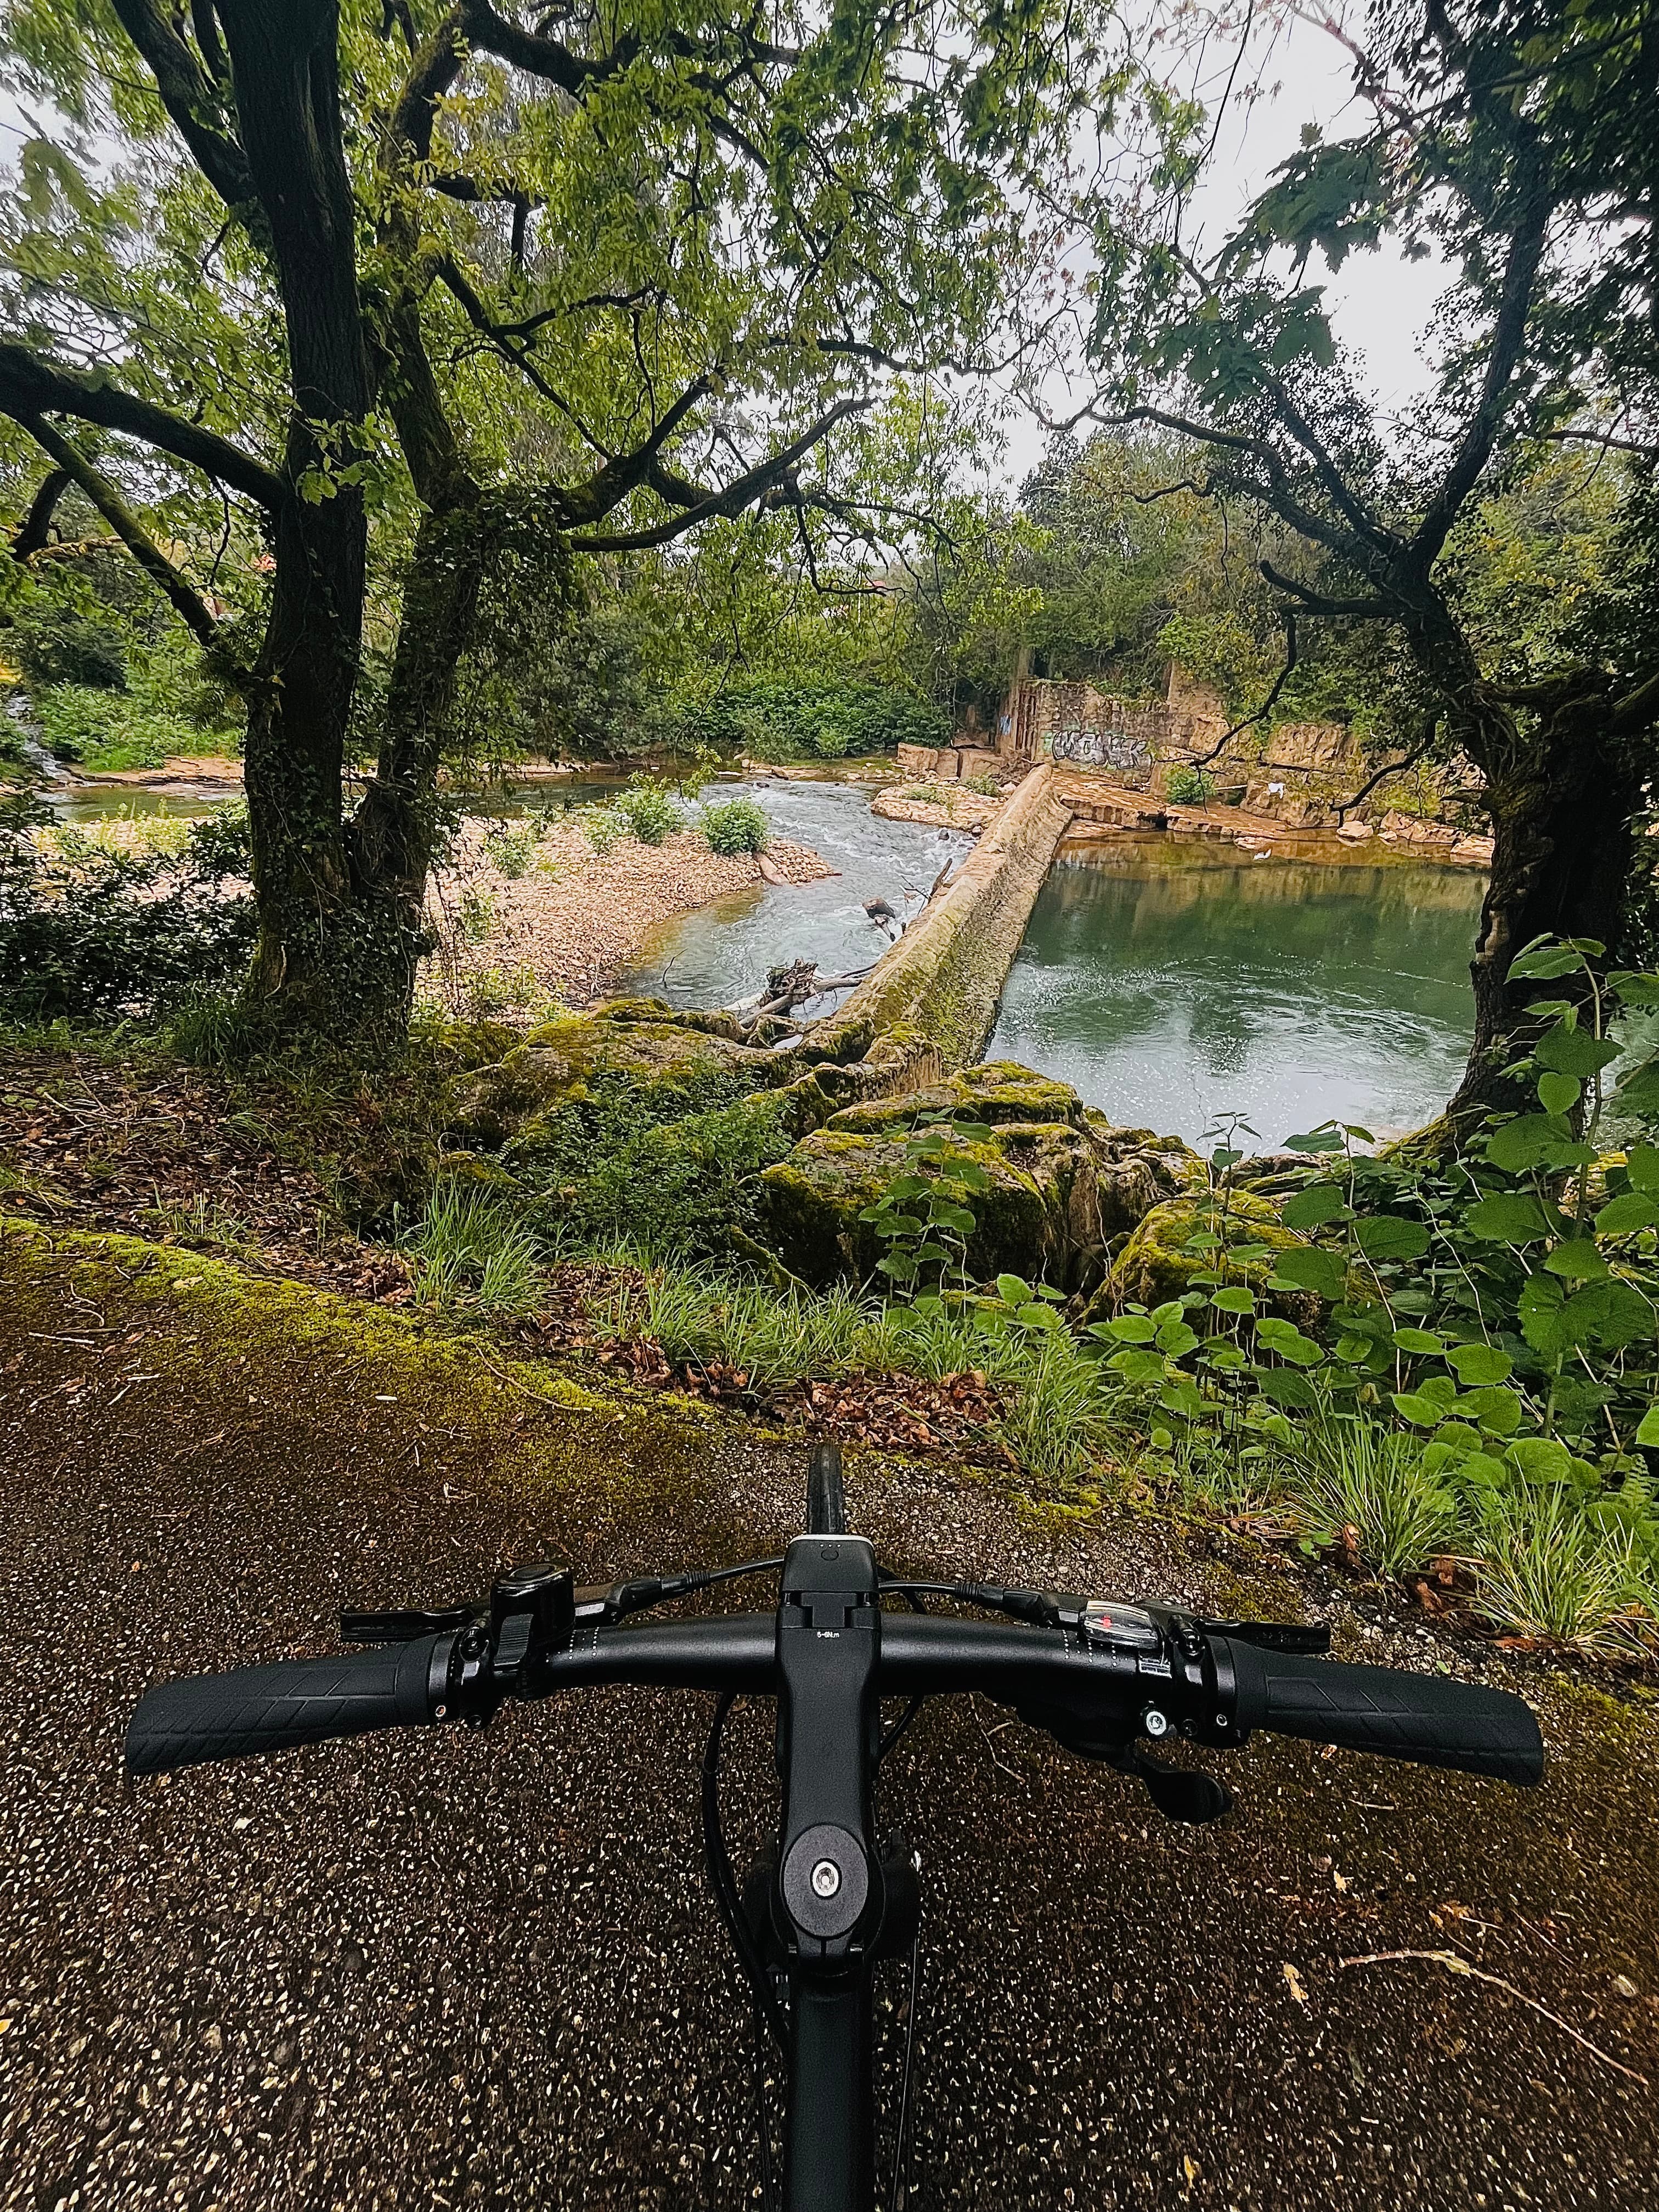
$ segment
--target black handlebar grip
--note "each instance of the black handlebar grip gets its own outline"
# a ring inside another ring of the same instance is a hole
[[[1479,1685],[1372,1666],[1341,1663],[1218,1638],[1234,1668],[1240,1729],[1259,1727],[1285,1735],[1534,1786],[1542,1778],[1544,1747],[1532,1708],[1516,1696]]]
[[[433,1717],[434,1699],[429,1687],[437,1648],[453,1644],[453,1636],[433,1636],[337,1657],[252,1666],[215,1675],[183,1678],[157,1686],[141,1699],[126,1733],[125,1763],[129,1772],[143,1775],[394,1727],[424,1723]]]

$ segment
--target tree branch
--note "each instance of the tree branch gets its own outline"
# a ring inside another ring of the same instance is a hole
[[[600,520],[647,477],[659,452],[696,405],[710,391],[709,379],[701,376],[687,387],[665,412],[643,445],[630,453],[613,459],[581,485],[562,495],[570,521],[578,526]]]
[[[1493,450],[1503,420],[1505,400],[1522,355],[1534,288],[1545,244],[1550,196],[1534,164],[1521,220],[1510,238],[1481,396],[1441,485],[1411,542],[1412,555],[1425,574],[1437,557],[1465,501],[1473,489]]]
[[[102,372],[81,372],[47,361],[20,344],[0,342],[0,410],[32,429],[33,418],[49,413],[64,413],[138,440],[209,474],[272,513],[282,507],[289,495],[283,477],[216,433],[179,417],[107,382]]]
[[[1272,586],[1294,598],[1310,613],[1334,617],[1345,617],[1371,619],[1392,619],[1397,617],[1400,609],[1382,598],[1342,599],[1322,594],[1278,571],[1267,560],[1259,562],[1260,573]]]
[[[188,580],[156,545],[112,483],[51,424],[37,418],[21,422],[65,477],[72,480],[94,506],[137,562],[159,586],[184,621],[205,645],[213,642],[219,626]]]
[[[208,183],[253,235],[264,240],[264,226],[250,167],[238,136],[226,125],[221,92],[158,0],[112,0],[112,9],[151,73],[162,103]]]
[[[466,39],[473,47],[489,51],[508,64],[545,80],[574,96],[627,69],[641,52],[641,40],[631,32],[618,38],[608,53],[595,61],[579,57],[558,41],[540,33],[528,32],[501,15],[488,0],[460,0],[457,12]]]
[[[737,514],[788,474],[798,460],[820,441],[842,419],[871,405],[871,399],[860,398],[842,400],[799,438],[718,493],[710,493],[697,504],[665,523],[635,532],[598,538],[573,538],[568,541],[572,550],[597,553],[644,550],[672,541],[702,521],[716,516]]]
[[[71,481],[69,472],[62,468],[52,468],[40,484],[23,520],[14,536],[9,550],[15,561],[25,562],[47,544],[47,532],[59,501]]]
[[[1285,684],[1297,665],[1298,647],[1295,616],[1286,611],[1285,617],[1286,640],[1286,659],[1262,702],[1254,713],[1225,730],[1214,746],[1194,764],[1199,767],[1207,766],[1216,759],[1232,738],[1268,715],[1276,703]]]

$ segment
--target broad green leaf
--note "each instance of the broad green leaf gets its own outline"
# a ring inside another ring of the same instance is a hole
[[[1626,1156],[1626,1170],[1631,1183],[1637,1188],[1644,1192],[1659,1193],[1659,1147],[1646,1144],[1638,1144],[1630,1147]]]
[[[1487,1158],[1492,1164],[1507,1172],[1522,1172],[1539,1166],[1560,1167],[1589,1164],[1595,1156],[1592,1149],[1577,1142],[1565,1121],[1556,1117],[1528,1115],[1519,1116],[1499,1126],[1487,1139]]]
[[[933,1221],[938,1225],[955,1231],[964,1237],[972,1235],[977,1225],[976,1217],[972,1212],[957,1206],[935,1203],[930,1210]]]
[[[1131,1384],[1145,1384],[1162,1381],[1165,1371],[1165,1363],[1162,1354],[1153,1351],[1135,1349],[1122,1351],[1114,1355],[1107,1363],[1109,1368]]]
[[[1188,1377],[1176,1372],[1168,1376],[1159,1394],[1158,1402],[1162,1407],[1192,1422],[1202,1420],[1210,1409],[1195,1384]]]
[[[1321,1182],[1293,1194],[1285,1202],[1281,1213],[1286,1227],[1298,1231],[1312,1229],[1337,1218],[1346,1210],[1343,1192],[1334,1184]]]
[[[1052,1329],[1059,1326],[1059,1317],[1053,1306],[1036,1301],[1033,1301],[1017,1309],[1016,1317],[1021,1323],[1028,1327],[1047,1329]]]
[[[1610,1271],[1607,1261],[1592,1238],[1581,1237],[1563,1242],[1546,1255],[1542,1264],[1548,1272],[1569,1282],[1588,1282],[1605,1278]]]
[[[1586,1079],[1620,1057],[1620,1047],[1611,1040],[1595,1037],[1590,1032],[1561,1024],[1550,1030],[1534,1048],[1533,1057],[1540,1066],[1577,1079]]]
[[[1249,1364],[1245,1354],[1228,1339],[1219,1338],[1210,1340],[1205,1346],[1203,1355],[1211,1366],[1228,1371],[1235,1370]]]
[[[1524,1480],[1535,1483],[1547,1483],[1565,1480],[1571,1472],[1572,1455],[1565,1445],[1555,1438],[1533,1437],[1519,1438],[1511,1443],[1505,1455],[1506,1461]]]
[[[1460,1480],[1488,1490],[1500,1490],[1508,1484],[1509,1472],[1503,1461],[1491,1453],[1475,1452],[1465,1455],[1456,1462],[1455,1473]]]
[[[1469,1233],[1484,1240],[1521,1245],[1547,1237],[1551,1228],[1537,1200],[1522,1193],[1491,1193],[1476,1202],[1463,1218]]]
[[[1659,1115],[1659,1059],[1650,1059],[1620,1080],[1615,1096],[1616,1103],[1622,1111],[1650,1119]]]
[[[909,1200],[927,1196],[932,1187],[927,1179],[915,1175],[901,1175],[886,1186],[884,1196],[893,1200]]]
[[[1624,1005],[1633,1007],[1647,1008],[1659,1006],[1659,974],[1621,970],[1610,972],[1605,979],[1607,986]]]
[[[1640,1447],[1659,1448],[1659,1404],[1649,1408],[1644,1414],[1636,1431],[1634,1442]]]
[[[1158,1349],[1170,1358],[1180,1358],[1194,1349],[1200,1340],[1195,1332],[1182,1320],[1168,1322],[1158,1329],[1156,1340]]]
[[[1503,1383],[1512,1372],[1513,1364],[1510,1355],[1495,1346],[1477,1343],[1449,1347],[1444,1357],[1466,1388]]]
[[[1416,1425],[1429,1428],[1436,1427],[1444,1419],[1445,1408],[1440,1403],[1419,1393],[1391,1393],[1391,1402],[1401,1417]]]
[[[1285,1149],[1304,1153],[1340,1152],[1346,1150],[1346,1141],[1341,1130],[1334,1124],[1327,1124],[1311,1132],[1287,1137],[1285,1140]]]
[[[1346,1272],[1342,1255],[1320,1247],[1291,1247],[1276,1255],[1272,1283],[1273,1287],[1308,1290],[1329,1303],[1341,1297]]]
[[[1104,1341],[1133,1344],[1150,1344],[1157,1333],[1149,1316],[1141,1314],[1117,1317],[1105,1322],[1090,1325],[1089,1334]]]
[[[1015,1273],[1006,1273],[998,1274],[995,1285],[998,1297],[1006,1304],[1016,1306],[1030,1301],[1033,1296],[1031,1285]]]
[[[1295,1365],[1307,1367],[1320,1364],[1325,1357],[1323,1348],[1286,1321],[1275,1316],[1267,1316],[1257,1322],[1255,1332],[1257,1341]]]
[[[1476,1389],[1468,1394],[1462,1401],[1463,1410],[1486,1432],[1499,1437],[1512,1436],[1521,1425],[1524,1413],[1522,1401],[1514,1389],[1496,1387]]]
[[[1241,1287],[1232,1286],[1218,1290],[1212,1297],[1212,1304],[1219,1311],[1239,1315],[1249,1315],[1255,1311],[1255,1301],[1251,1292]]]
[[[1317,1394],[1305,1376],[1292,1368],[1255,1369],[1254,1378],[1261,1394],[1281,1407],[1299,1409],[1311,1408],[1318,1404]]]
[[[1565,1115],[1577,1103],[1582,1091],[1581,1082],[1574,1076],[1555,1072],[1547,1072],[1539,1077],[1536,1088],[1540,1103],[1547,1115]]]
[[[1433,1333],[1419,1328],[1407,1327],[1393,1332],[1393,1343],[1400,1350],[1413,1354],[1437,1354],[1443,1349],[1443,1340]]]
[[[1183,1317],[1185,1310],[1184,1300],[1180,1297],[1163,1302],[1151,1310],[1150,1317],[1155,1327],[1160,1327],[1168,1322]]]
[[[1613,1198],[1596,1212],[1594,1224],[1597,1236],[1620,1237],[1659,1225],[1659,1201],[1642,1190],[1632,1188]]]
[[[1550,938],[1536,939],[1511,959],[1508,972],[1511,977],[1525,980],[1550,980],[1578,971],[1583,964],[1579,956]]]
[[[951,1170],[953,1178],[966,1191],[981,1194],[993,1188],[993,1177],[975,1162],[963,1160],[955,1164]]]
[[[1363,1217],[1354,1224],[1354,1237],[1367,1258],[1373,1261],[1404,1260],[1419,1257],[1429,1249],[1429,1231],[1419,1224],[1386,1215]]]

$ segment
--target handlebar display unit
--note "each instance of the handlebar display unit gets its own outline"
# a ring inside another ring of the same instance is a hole
[[[138,1776],[398,1727],[487,1724],[501,1705],[608,1683],[710,1690],[718,1700],[702,1774],[703,1829],[716,1901],[750,1984],[760,2027],[781,2044],[787,2077],[782,2202],[787,2212],[866,2212],[875,2201],[872,1989],[876,1963],[909,1953],[914,2031],[919,1895],[914,1860],[899,1836],[878,1836],[874,1784],[882,1758],[926,1698],[981,1692],[1076,1753],[1139,1778],[1165,1816],[1191,1823],[1219,1817],[1232,1798],[1209,1773],[1160,1759],[1146,1745],[1238,1748],[1256,1729],[1532,1786],[1542,1778],[1542,1745],[1534,1713],[1520,1698],[1479,1685],[1327,1659],[1325,1631],[1291,1625],[1204,1618],[1174,1607],[977,1583],[926,1582],[884,1572],[869,1542],[848,1532],[838,1451],[813,1452],[805,1530],[779,1558],[579,1590],[567,1566],[543,1562],[499,1577],[487,1599],[441,1610],[343,1614],[342,1636],[368,1647],[339,1657],[280,1662],[161,1684],[140,1700],[126,1735],[126,1766]],[[739,1884],[726,1857],[718,1814],[720,1729],[737,1697],[775,1698],[781,1813],[775,1848]],[[629,1616],[729,1581],[764,1573],[777,1576],[775,1609],[625,1626]],[[903,2201],[909,2063],[907,2048],[891,2202]],[[763,2122],[763,2194],[771,2196],[769,2130]],[[904,1717],[883,1730],[882,1703],[905,1699]]]

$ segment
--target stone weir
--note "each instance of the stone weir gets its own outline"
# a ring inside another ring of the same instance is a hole
[[[810,1042],[815,1055],[843,1060],[878,1037],[904,1033],[934,1056],[940,1069],[959,1068],[975,1060],[992,1029],[1002,988],[1073,810],[1060,792],[1053,766],[1043,763],[1026,775],[959,872],[830,1018],[815,1027]]]

